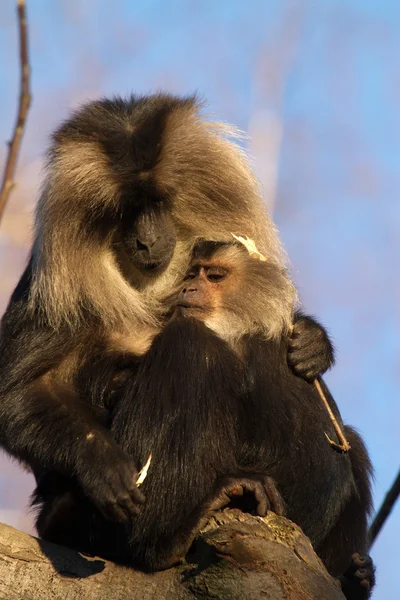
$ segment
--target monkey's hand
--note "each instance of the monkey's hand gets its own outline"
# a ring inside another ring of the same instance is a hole
[[[125,451],[120,448],[114,440],[97,431],[88,434],[77,465],[75,473],[86,496],[96,505],[106,518],[120,522],[126,522],[139,513],[141,504],[145,501],[143,494],[137,489],[136,482],[138,474],[134,462]]]
[[[339,578],[342,588],[342,590],[347,600],[367,600],[373,587],[375,582],[374,567],[372,560],[368,555],[361,555],[356,553],[351,556],[351,564],[347,571]]]
[[[217,489],[214,495],[210,500],[207,507],[208,518],[214,513],[228,506],[235,508],[239,508],[247,512],[252,512],[260,516],[265,516],[268,510],[272,510],[279,515],[285,515],[285,505],[273,479],[271,477],[253,476],[248,477],[227,477],[222,480]]]
[[[334,348],[325,329],[315,320],[311,317],[296,313],[291,336],[288,345],[288,353],[287,360],[289,365],[295,374],[309,381],[311,381],[325,373],[334,363]]]

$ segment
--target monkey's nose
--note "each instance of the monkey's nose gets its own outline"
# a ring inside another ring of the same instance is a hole
[[[182,290],[182,293],[186,295],[193,293],[195,293],[199,290],[195,287],[190,287]]]
[[[145,239],[141,239],[137,238],[136,241],[136,245],[138,250],[141,251],[147,251],[151,249],[154,246],[158,239],[158,237],[154,236],[156,237],[150,237]]]

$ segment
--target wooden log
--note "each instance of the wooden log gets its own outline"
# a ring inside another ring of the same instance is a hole
[[[328,574],[320,560],[315,554],[309,541],[295,524],[270,512],[266,518],[254,517],[236,510],[225,510],[212,519],[195,542],[186,562],[169,570],[150,574],[109,562],[101,558],[83,555],[75,551],[40,540],[5,525],[0,525],[0,600],[194,600],[267,600],[344,600],[339,584]]]

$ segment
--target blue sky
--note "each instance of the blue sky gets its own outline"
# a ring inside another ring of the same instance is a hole
[[[400,411],[399,407],[400,253],[400,121],[399,114],[400,86],[400,3],[395,1],[349,0],[250,0],[154,1],[30,0],[29,11],[33,101],[19,167],[19,185],[13,194],[0,234],[0,308],[3,308],[24,264],[29,241],[30,215],[40,176],[41,159],[49,132],[73,105],[99,95],[163,89],[185,94],[196,90],[207,99],[211,112],[251,133],[253,141],[249,143],[257,173],[266,187],[266,200],[273,212],[289,255],[304,309],[320,318],[332,334],[337,348],[338,364],[327,378],[345,419],[361,431],[368,445],[376,471],[374,494],[377,506],[399,469]],[[6,0],[0,4],[0,140],[8,140],[14,117],[18,78],[16,58],[16,24],[14,2]],[[378,587],[374,598],[392,600],[398,595],[395,584],[400,526],[400,506],[396,508],[372,551],[378,566]],[[3,459],[0,475],[0,518],[14,522],[27,502],[32,480]],[[28,527],[29,523],[19,517],[18,525]],[[6,149],[0,148],[0,161]]]

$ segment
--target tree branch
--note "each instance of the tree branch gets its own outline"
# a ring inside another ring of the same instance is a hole
[[[45,600],[57,598],[72,600],[142,600],[146,599],[169,600],[263,600],[268,597],[278,600],[345,600],[338,584],[327,572],[319,559],[315,554],[309,541],[295,524],[270,512],[264,520],[235,510],[225,510],[213,518],[197,540],[185,563],[170,570],[150,574],[119,566],[101,559],[82,555],[74,551],[39,540],[5,525],[0,525],[0,597],[9,600]]]
[[[386,520],[390,514],[400,494],[400,470],[392,486],[387,493],[381,506],[379,510],[375,516],[369,530],[369,534],[370,546],[372,546],[384,524]]]
[[[13,180],[25,124],[31,100],[30,87],[30,72],[28,52],[28,43],[27,24],[25,0],[18,0],[17,11],[18,9],[19,29],[20,59],[20,87],[19,108],[11,142],[8,143],[9,147],[3,179],[0,191],[0,223],[3,216],[6,204],[11,191],[15,184]]]

